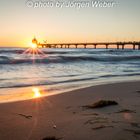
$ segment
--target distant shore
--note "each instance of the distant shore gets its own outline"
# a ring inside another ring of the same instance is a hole
[[[140,138],[140,101],[139,103],[140,95],[140,80],[135,82],[128,82],[111,84],[101,85],[91,87],[77,90],[65,93],[47,97],[18,102],[12,103],[6,103],[0,104],[0,139],[5,140],[43,140],[51,138],[54,139],[60,138],[63,140],[89,140],[93,139],[98,140],[104,140],[109,139],[118,140],[122,139],[133,140]],[[91,109],[83,108],[83,106],[91,104],[101,100],[106,100],[117,101],[118,105],[100,108]]]

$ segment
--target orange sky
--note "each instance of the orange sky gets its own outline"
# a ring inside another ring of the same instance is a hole
[[[71,8],[55,8],[57,7],[49,8],[30,8],[26,6],[26,1],[22,0],[11,0],[13,1],[3,0],[0,6],[1,20],[0,25],[1,29],[0,42],[0,46],[2,47],[6,46],[10,47],[15,46],[20,46],[27,47],[29,43],[35,35],[40,41],[46,40],[50,43],[69,42],[83,42],[116,41],[129,41],[133,40],[138,41],[140,40],[140,32],[139,28],[140,22],[140,15],[139,17],[140,10],[139,6],[140,2],[139,0],[116,0],[116,5],[112,8],[83,8],[79,9]]]

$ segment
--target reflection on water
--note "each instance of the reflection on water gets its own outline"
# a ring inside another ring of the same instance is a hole
[[[32,90],[34,93],[33,97],[36,98],[37,98],[41,97],[41,93],[39,89],[39,88],[34,87]]]
[[[7,92],[3,91],[5,94],[0,96],[0,103],[9,102],[18,101],[32,99],[36,99],[42,97],[46,95],[46,90],[48,95],[48,92],[46,88],[40,87],[28,87],[30,88],[14,89],[9,91],[11,92]]]

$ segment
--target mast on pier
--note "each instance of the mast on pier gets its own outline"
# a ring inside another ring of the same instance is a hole
[[[35,36],[32,40],[32,43],[38,45],[38,42]]]

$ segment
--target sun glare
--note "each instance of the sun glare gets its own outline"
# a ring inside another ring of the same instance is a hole
[[[31,46],[32,49],[37,49],[37,45],[32,43]]]
[[[39,88],[33,88],[32,90],[34,94],[33,96],[34,98],[38,98],[42,96],[41,95]]]
[[[29,43],[28,48],[21,54],[25,54],[29,56],[30,57],[32,57],[33,63],[34,64],[36,60],[36,58],[46,58],[46,54],[41,50],[41,46],[39,49],[39,44],[36,38],[35,37],[32,41],[32,42]]]

